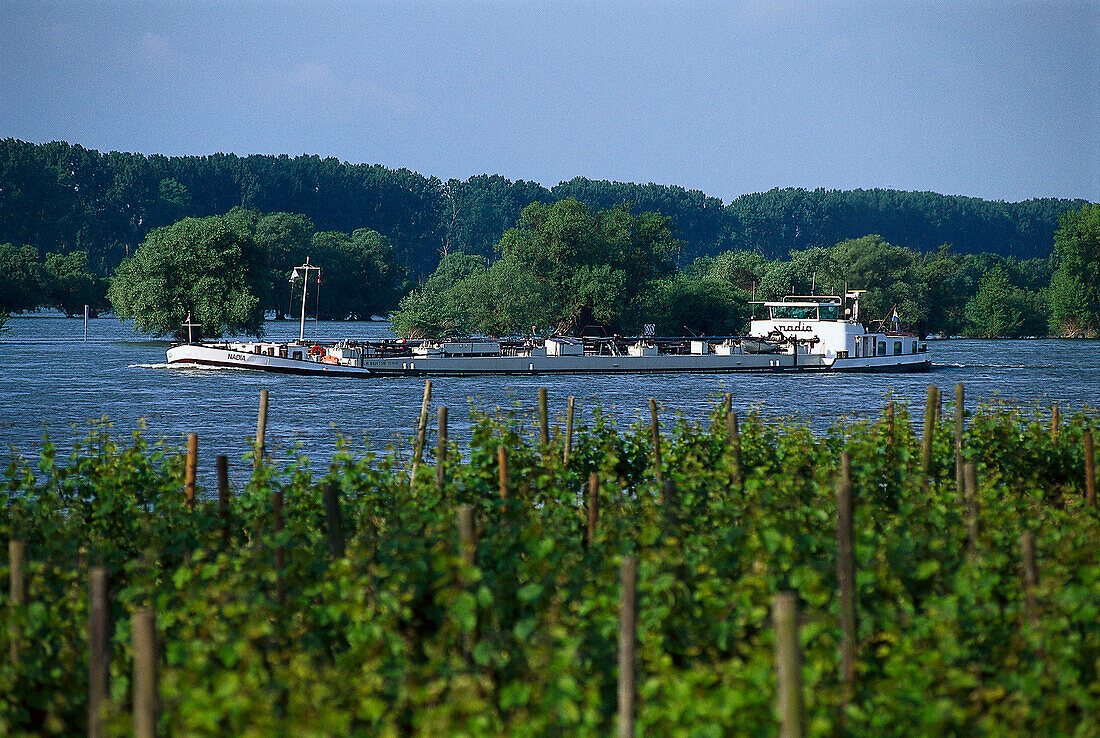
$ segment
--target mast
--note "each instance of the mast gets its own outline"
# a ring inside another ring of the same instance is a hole
[[[302,271],[303,283],[303,290],[300,320],[300,330],[299,341],[304,343],[304,325],[306,305],[306,298],[308,290],[309,276],[310,269],[318,272],[318,282],[320,277],[320,268],[310,264],[308,255],[306,261],[303,265],[294,268],[289,281],[293,283],[299,277],[299,271]]]

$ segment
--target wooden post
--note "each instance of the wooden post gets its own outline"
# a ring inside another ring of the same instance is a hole
[[[1096,507],[1097,503],[1096,484],[1095,457],[1094,440],[1090,429],[1086,429],[1084,433],[1084,454],[1086,503],[1091,507]]]
[[[587,528],[586,543],[590,548],[593,544],[598,523],[599,511],[599,478],[597,472],[591,472],[589,478],[587,492]]]
[[[198,437],[196,433],[189,433],[188,436],[184,494],[186,504],[189,509],[193,509],[195,502],[195,491],[197,468]]]
[[[549,429],[548,406],[547,389],[541,386],[538,391],[538,397],[540,429],[540,446],[545,459],[549,442]]]
[[[725,415],[728,416],[732,411],[732,392],[726,392],[724,396],[724,405]]]
[[[942,391],[939,387],[935,387],[935,407],[934,420],[937,425],[941,422],[943,415],[943,395]]]
[[[1051,413],[1051,429],[1050,427],[1052,445],[1056,446],[1058,445],[1060,424],[1060,412],[1058,404],[1052,404]]]
[[[976,464],[972,461],[964,462],[963,480],[964,498],[967,526],[967,540],[969,553],[973,554],[977,552],[979,527],[978,529],[979,509],[977,487]]]
[[[216,470],[218,490],[218,515],[221,523],[223,544],[228,544],[230,535],[229,489],[228,478],[228,461],[226,455],[217,455],[216,460]]]
[[[261,390],[260,396],[259,411],[255,444],[254,459],[254,468],[257,469],[262,465],[265,452],[265,442],[269,392],[267,388]]]
[[[1038,583],[1037,568],[1033,533],[1025,532],[1020,539],[1025,598],[1024,607],[1024,619],[1027,627],[1038,630],[1039,624],[1036,590]]]
[[[477,543],[476,538],[473,507],[469,505],[459,505],[457,511],[457,525],[459,536],[459,552],[464,563],[468,566],[474,566],[476,562]]]
[[[841,680],[845,687],[845,702],[852,697],[855,675],[856,649],[856,616],[857,608],[855,582],[856,567],[854,553],[854,507],[852,495],[851,462],[849,451],[843,451],[841,455],[841,470],[836,489],[836,499],[838,522],[838,556],[837,571],[839,590],[839,622],[841,633]]]
[[[437,448],[436,473],[436,485],[438,489],[442,490],[445,478],[445,470],[448,440],[447,435],[448,411],[446,406],[439,406],[438,413]]]
[[[503,444],[498,447],[497,457],[498,455],[498,470],[499,480],[498,478],[499,493],[501,500],[507,500],[509,495],[509,474],[507,462],[507,451]]]
[[[426,440],[428,413],[430,402],[432,384],[431,380],[426,380],[423,396],[421,409],[417,424],[412,464],[409,477],[409,484],[411,489],[416,477],[422,460],[423,452],[426,446]]]
[[[796,592],[782,592],[775,595],[773,607],[773,625],[775,632],[775,661],[778,681],[777,704],[777,715],[779,722],[779,735],[783,738],[801,738],[804,729],[801,670],[801,660],[798,619],[798,596]]]
[[[284,600],[284,592],[283,571],[285,560],[285,554],[283,545],[277,541],[274,550],[274,563],[276,572],[276,600],[281,605]],[[282,511],[284,497],[282,489],[277,489],[272,492],[273,529],[276,539],[280,538],[284,527]]]
[[[345,553],[345,545],[339,497],[339,484],[331,480],[323,489],[323,497],[326,526],[330,556],[334,559],[342,558]]]
[[[432,386],[432,380],[426,380],[423,394],[421,411],[418,420],[416,441],[414,449],[414,462],[418,462],[422,459],[422,455],[426,441],[426,433]]]
[[[103,702],[107,699],[109,690],[109,676],[110,654],[109,648],[110,628],[110,613],[108,603],[108,577],[106,569],[102,567],[95,567],[89,573],[89,605],[88,624],[89,646],[88,703],[88,737],[97,738],[103,735],[103,727],[100,714]]]
[[[928,389],[924,420],[924,428],[922,440],[921,467],[922,474],[927,475],[931,473],[932,447],[935,429],[937,398],[938,391],[935,385],[930,385]]]
[[[964,425],[964,385],[958,382],[955,386],[956,403],[955,436],[956,488],[961,495],[964,488],[963,469],[962,440]]]
[[[662,464],[658,412],[656,400],[650,397],[649,402],[651,417],[651,427],[653,450],[653,462],[656,478],[659,483],[663,482],[663,476],[661,468]]]
[[[737,413],[731,411],[726,414],[726,425],[728,441],[730,444],[732,456],[732,477],[731,482],[735,487],[739,489],[743,488],[742,462],[742,452],[741,441],[739,433],[739,426]]]
[[[18,608],[26,606],[26,586],[24,574],[24,568],[26,556],[26,542],[22,540],[9,540],[9,563],[10,605],[13,611]],[[20,659],[22,634],[18,626],[18,620],[13,612],[10,621],[10,657],[13,668],[18,666]]]
[[[896,410],[895,405],[895,401],[891,400],[888,405],[887,412],[887,443],[888,453],[893,454],[895,443],[895,416]]]
[[[133,735],[137,738],[154,738],[157,730],[158,697],[156,619],[154,610],[143,609],[134,613],[132,624],[133,674],[132,690],[133,708]]]
[[[635,670],[637,599],[637,562],[634,557],[628,556],[623,558],[620,568],[620,585],[621,589],[620,608],[618,706],[618,737],[623,738],[633,738],[635,734],[635,689],[636,677]]]
[[[571,455],[575,405],[575,396],[569,396],[567,403],[566,429],[564,445],[563,460],[563,464],[568,464]]]

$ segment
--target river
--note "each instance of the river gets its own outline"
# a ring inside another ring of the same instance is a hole
[[[89,433],[91,422],[107,417],[117,438],[127,438],[143,421],[147,437],[175,447],[183,445],[187,432],[199,433],[202,478],[209,481],[215,454],[228,454],[235,474],[246,474],[249,439],[255,435],[259,390],[269,389],[268,447],[278,459],[304,454],[324,465],[340,437],[348,438],[356,450],[384,451],[390,444],[406,444],[419,412],[425,381],[415,378],[316,378],[232,370],[169,369],[164,360],[168,342],[135,333],[130,325],[111,318],[92,319],[85,342],[83,320],[37,315],[12,317],[9,334],[0,339],[0,443],[4,457],[38,455],[45,433],[64,451]],[[434,378],[432,406],[449,406],[453,436],[460,442],[468,439],[470,406],[534,415],[539,387],[547,387],[552,416],[562,423],[568,396],[576,396],[578,425],[587,421],[596,405],[625,423],[648,417],[648,397],[657,398],[663,417],[703,418],[727,391],[733,394],[735,410],[758,408],[768,418],[798,417],[821,429],[842,417],[859,418],[877,415],[891,398],[908,404],[915,418],[920,418],[928,385],[935,382],[952,398],[955,383],[965,383],[968,403],[1007,401],[1031,408],[1057,403],[1066,411],[1096,406],[1100,395],[1100,340],[950,340],[929,342],[934,364],[931,374],[774,374],[502,377]],[[393,336],[386,322],[309,322],[306,337],[328,342],[339,338],[370,339]],[[297,336],[298,322],[274,321],[267,324],[268,338],[283,339]]]

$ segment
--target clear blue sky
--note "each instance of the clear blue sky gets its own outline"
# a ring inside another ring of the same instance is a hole
[[[90,148],[174,155],[215,153],[316,154],[452,178],[491,173],[553,185],[572,176],[678,185],[729,201],[740,194],[784,186],[839,189],[886,187],[1014,201],[1035,197],[1100,198],[1100,0],[1069,2],[951,1],[829,2],[770,0],[747,2],[442,2],[21,2],[0,0],[0,135],[39,143],[61,139]]]

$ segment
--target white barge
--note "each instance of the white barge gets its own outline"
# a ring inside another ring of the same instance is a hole
[[[284,373],[331,376],[416,376],[771,372],[921,372],[932,368],[927,346],[910,333],[867,330],[860,322],[841,316],[844,300],[833,296],[790,296],[779,302],[758,302],[768,317],[751,320],[750,335],[741,337],[652,338],[583,338],[558,336],[542,339],[482,339],[434,341],[342,341],[328,346],[305,341],[275,342],[258,341],[174,344],[167,352],[167,362],[174,366],[249,369]]]

